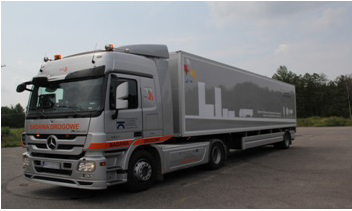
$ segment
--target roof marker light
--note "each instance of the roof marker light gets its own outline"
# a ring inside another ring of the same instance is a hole
[[[106,52],[107,51],[113,51],[114,47],[114,45],[112,44],[109,44],[105,45]]]
[[[54,60],[60,60],[61,59],[61,55],[54,55]]]

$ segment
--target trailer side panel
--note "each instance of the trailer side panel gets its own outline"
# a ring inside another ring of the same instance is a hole
[[[178,99],[179,108],[177,112],[180,125],[179,129],[182,136],[192,136],[261,130],[289,127],[296,127],[295,87],[294,86],[246,71],[184,52],[179,52],[175,54],[171,54],[170,60],[178,60],[173,64],[178,64],[176,68],[171,66],[172,76],[176,77],[171,79],[178,83],[172,83],[173,89],[179,88]]]

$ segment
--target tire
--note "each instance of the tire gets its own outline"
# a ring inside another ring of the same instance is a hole
[[[132,154],[132,156],[130,159],[128,167],[128,180],[126,186],[127,190],[130,192],[138,192],[146,190],[150,188],[154,182],[156,177],[156,165],[152,155],[148,151],[142,150],[138,150]]]
[[[209,152],[209,161],[206,167],[210,170],[214,170],[218,169],[224,165],[225,159],[225,152],[224,148],[222,144],[218,142],[214,142],[216,143],[213,143]]]
[[[290,147],[291,137],[291,136],[289,132],[285,132],[283,139],[283,141],[279,142],[274,144],[274,147],[278,149],[288,149]]]

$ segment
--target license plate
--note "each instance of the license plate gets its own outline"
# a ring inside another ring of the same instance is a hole
[[[43,167],[46,168],[56,169],[60,169],[60,163],[53,162],[49,162],[45,161],[43,163]]]

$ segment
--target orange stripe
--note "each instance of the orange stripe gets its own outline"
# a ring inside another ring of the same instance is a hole
[[[125,140],[127,141],[117,141],[105,143],[91,143],[88,148],[89,149],[107,149],[114,148],[129,147],[132,143],[134,141],[130,140]]]
[[[131,144],[136,145],[149,144],[154,143],[163,142],[173,137],[171,136],[167,136],[163,137],[155,137],[142,139],[138,139],[133,143],[134,142],[131,140],[121,141],[117,141],[105,143],[91,143],[88,148],[89,149],[96,149],[94,150],[101,149],[107,149],[116,148],[129,147]]]
[[[132,144],[134,145],[138,145],[147,144],[154,143],[163,142],[173,137],[171,136],[166,136],[164,137],[157,137],[147,138],[141,139],[137,139],[137,141]]]

